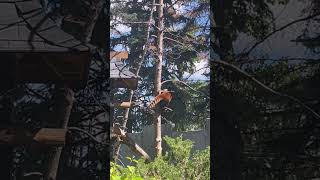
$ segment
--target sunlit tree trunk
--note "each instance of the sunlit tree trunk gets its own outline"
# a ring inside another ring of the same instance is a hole
[[[135,75],[138,76],[143,62],[145,58],[146,54],[148,50],[149,44],[149,37],[151,29],[151,25],[153,18],[153,14],[154,10],[155,0],[153,0],[152,3],[152,7],[149,18],[147,27],[145,43],[146,47],[145,45],[142,56],[140,60],[137,64]],[[130,112],[130,108],[126,108],[124,113],[123,124],[122,122],[122,127],[127,127],[127,125],[129,117]],[[114,161],[116,162],[117,159],[119,155],[120,149],[121,144],[119,142],[118,144],[114,149]],[[134,92],[134,90],[130,90],[129,95],[129,102],[131,103],[133,98]]]
[[[163,31],[164,27],[163,18],[163,0],[159,0],[158,13],[159,22],[158,23],[158,39],[157,43],[158,49],[158,57],[156,61],[155,67],[155,71],[154,90],[154,95],[157,96],[161,89],[161,79],[162,69],[163,49]],[[156,108],[154,117],[155,133],[155,146],[156,154],[157,156],[161,156],[162,152],[162,148],[161,141],[162,143],[161,132],[161,114],[159,109],[157,109]]]

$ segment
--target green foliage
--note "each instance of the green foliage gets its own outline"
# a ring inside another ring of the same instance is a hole
[[[128,166],[125,168],[112,162],[111,163],[110,176],[111,180],[142,180],[144,179],[140,176],[136,174],[138,174],[136,167],[132,166]]]
[[[173,95],[174,97],[170,105],[173,110],[172,112],[162,114],[165,119],[172,121],[175,125],[175,129],[179,131],[183,131],[199,129],[204,128],[206,120],[209,116],[209,98],[208,98],[202,94],[206,94],[209,95],[209,82],[191,82],[187,84],[196,91],[191,90],[190,88],[186,88],[178,83],[174,83],[174,87],[168,89],[172,89],[176,92]]]
[[[206,148],[205,150],[197,151],[191,155],[191,150],[194,144],[189,140],[185,140],[181,137],[173,138],[167,136],[163,138],[168,145],[170,149],[165,155],[161,157],[157,157],[151,162],[146,163],[144,159],[135,160],[128,158],[135,163],[135,166],[131,166],[123,167],[114,163],[111,163],[110,176],[112,180],[138,180],[143,179],[154,180],[165,179],[169,180],[184,179],[210,179],[210,147]]]

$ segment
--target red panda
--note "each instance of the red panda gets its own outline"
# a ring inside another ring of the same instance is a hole
[[[162,101],[163,101],[167,102],[167,106],[169,104],[172,99],[172,94],[170,93],[174,91],[168,91],[167,89],[163,89],[165,90],[160,91],[160,94],[156,96],[154,100],[152,101],[151,102],[148,106],[148,108],[152,109],[153,108],[159,103]]]

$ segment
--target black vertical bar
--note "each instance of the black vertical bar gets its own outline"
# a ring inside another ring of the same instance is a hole
[[[3,56],[3,54],[0,58],[2,62],[1,61],[0,72],[0,80],[1,84],[0,89],[0,128],[6,128],[13,124],[12,123],[11,119],[13,111],[13,104],[11,96],[13,95],[14,81],[15,63],[14,59],[10,58],[11,57],[7,55]],[[11,174],[12,170],[13,148],[7,144],[4,144],[0,145],[0,179],[3,180],[11,180],[12,178]]]

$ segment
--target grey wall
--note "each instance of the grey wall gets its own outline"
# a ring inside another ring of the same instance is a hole
[[[162,125],[162,136],[178,137],[178,136],[182,135],[183,139],[188,139],[192,141],[193,141],[193,151],[196,150],[202,150],[209,146],[210,144],[210,120],[208,120],[205,129],[197,131],[180,132],[174,131],[171,125],[167,124]],[[154,157],[155,153],[154,142],[154,126],[152,125],[153,126],[148,126],[144,127],[142,132],[140,133],[128,133],[129,136],[140,146],[152,157]],[[126,157],[132,157],[133,155],[137,158],[141,158],[138,154],[134,153],[125,145],[121,145],[120,154],[120,159],[124,165],[126,165],[130,164]],[[164,141],[162,141],[163,151],[163,153],[166,152],[167,148]]]

